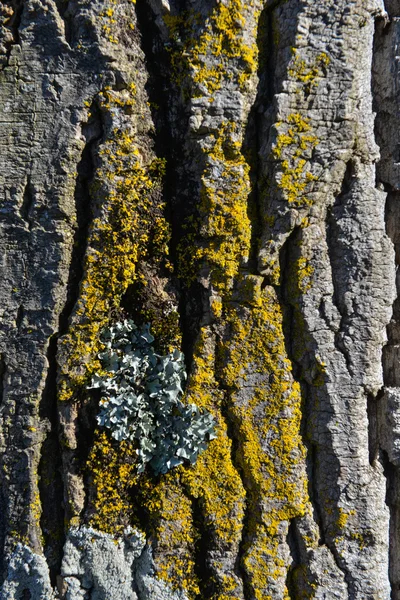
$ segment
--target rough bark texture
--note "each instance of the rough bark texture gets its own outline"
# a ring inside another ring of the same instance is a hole
[[[399,75],[400,2],[393,0],[239,0],[1,0],[0,5],[0,178],[2,186],[0,210],[0,314],[0,599],[131,600],[294,600],[306,598],[353,600],[400,600],[400,287],[400,214]],[[101,334],[105,327],[127,318],[150,325],[159,354],[182,348],[189,375],[183,400],[215,415],[215,437],[198,459],[159,475],[138,472],[136,443],[116,440],[97,421],[99,397],[88,389],[92,376],[100,370]]]

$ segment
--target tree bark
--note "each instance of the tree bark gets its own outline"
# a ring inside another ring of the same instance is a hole
[[[399,60],[400,4],[397,0],[4,0],[0,1],[0,176],[2,187],[0,210],[1,320],[0,349],[0,599],[197,600],[400,599],[400,311],[397,269],[400,258]],[[104,398],[91,388],[93,376],[104,373],[104,331],[126,320],[151,327],[156,354],[167,357],[175,348],[184,352],[187,376],[182,402],[202,415],[212,414],[215,431],[197,457],[159,474],[148,464],[141,473],[137,438],[117,440],[98,417]]]

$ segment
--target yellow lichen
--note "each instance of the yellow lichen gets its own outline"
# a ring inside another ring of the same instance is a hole
[[[253,2],[246,3],[241,0],[227,0],[227,2],[218,2],[203,23],[201,15],[189,11],[177,16],[168,15],[164,17],[166,23],[170,31],[171,39],[178,43],[178,50],[171,50],[171,62],[176,81],[180,84],[185,83],[186,75],[190,72],[190,86],[199,86],[199,90],[195,92],[195,96],[202,95],[202,89],[212,97],[215,92],[220,89],[224,80],[236,80],[240,88],[244,88],[249,77],[256,71],[258,50],[256,43],[248,44],[245,38],[244,32],[247,19],[252,15],[257,19],[258,11],[254,6]],[[233,64],[237,65],[237,76],[232,69]],[[186,72],[182,73],[182,64]]]
[[[217,420],[217,439],[211,441],[207,450],[200,455],[195,465],[182,471],[182,481],[187,487],[191,495],[200,499],[207,526],[213,531],[214,537],[222,543],[239,543],[242,527],[245,491],[238,473],[232,462],[232,442],[228,436],[226,424],[223,419],[218,405],[221,395],[214,375],[215,371],[214,356],[202,354],[201,347],[205,342],[204,331],[200,338],[194,360],[194,370],[188,385],[186,399],[214,413]]]
[[[297,261],[297,275],[299,288],[302,293],[305,293],[312,288],[312,278],[314,271],[313,267],[306,258],[302,256]]]
[[[194,369],[188,385],[187,398],[213,411],[218,419],[218,437],[199,458],[195,466],[183,471],[182,481],[188,482],[190,495],[200,499],[203,513],[211,524],[213,539],[234,544],[241,534],[242,522],[238,519],[235,526],[222,524],[232,518],[229,511],[243,511],[239,501],[244,501],[246,494],[237,472],[239,464],[247,485],[250,518],[246,531],[247,542],[243,563],[256,599],[265,598],[272,579],[285,579],[287,567],[279,555],[279,546],[291,519],[305,513],[308,499],[304,474],[300,466],[304,461],[304,449],[300,438],[301,400],[299,386],[292,380],[283,337],[281,309],[272,288],[261,289],[261,278],[240,275],[249,255],[251,242],[251,224],[248,214],[249,168],[241,152],[240,130],[233,124],[223,123],[217,133],[210,136],[203,147],[204,159],[198,216],[188,224],[188,232],[180,247],[184,268],[180,271],[189,286],[198,272],[209,272],[211,285],[218,295],[211,304],[217,330],[225,332],[219,347],[220,357],[216,368],[213,354],[207,351],[207,327],[201,331],[194,357]],[[296,113],[290,116],[284,137],[278,136],[276,154],[283,153],[288,146],[295,145],[294,158],[298,159],[317,144],[306,120]],[[220,464],[229,464],[230,442],[225,433],[225,410],[234,425],[237,444],[236,461],[227,480],[221,479]],[[296,198],[300,195],[303,175],[308,183],[312,178],[311,174],[303,173],[305,161],[295,173],[290,172],[291,166],[286,164],[286,174],[296,188]],[[254,373],[260,373],[260,384],[246,394],[249,398],[246,406],[236,393]],[[221,584],[215,598],[224,598],[226,593]],[[237,479],[241,493],[229,487]],[[216,402],[223,389],[224,402]],[[264,439],[271,440],[267,449]],[[312,274],[304,273],[303,281]],[[214,372],[219,374],[216,382]]]
[[[141,491],[144,501],[144,505],[150,516],[150,522],[151,534],[155,536],[157,543],[154,549],[154,556],[157,567],[157,575],[169,584],[172,589],[184,589],[191,598],[199,594],[198,579],[193,558],[197,534],[193,519],[193,512],[191,502],[184,492],[180,480],[180,473],[178,468],[164,475],[159,482],[155,482],[150,478],[145,476],[141,482]]]
[[[248,491],[251,508],[247,534],[249,538],[243,562],[257,599],[264,599],[271,579],[286,576],[286,566],[279,556],[280,533],[291,519],[305,514],[308,499],[305,479],[299,466],[304,460],[305,454],[300,435],[301,405],[300,389],[290,376],[291,367],[286,357],[280,307],[272,288],[260,289],[260,278],[248,277],[244,282],[241,307],[227,308],[227,325],[230,331],[230,338],[221,348],[226,366],[221,375],[225,386],[231,390],[230,395],[229,411],[235,423],[239,445],[237,459],[241,464],[250,487]],[[237,391],[242,387],[246,377],[260,372],[261,380],[248,395],[248,403],[244,407],[236,397]],[[267,447],[263,441],[269,439]]]
[[[167,474],[157,481],[145,476],[139,483],[144,500],[144,504],[149,514],[152,532],[157,540],[155,551],[155,562],[157,569],[157,574],[175,589],[184,588],[191,599],[199,593],[197,580],[194,567],[194,547],[198,534],[193,518],[192,502],[198,503],[201,509],[204,527],[217,545],[226,549],[231,547],[237,550],[241,538],[245,501],[245,491],[239,475],[232,462],[232,444],[227,432],[227,426],[221,414],[220,405],[222,394],[215,379],[215,359],[209,348],[210,342],[207,335],[204,330],[196,346],[193,369],[187,385],[184,401],[192,402],[214,414],[217,422],[217,439],[211,441],[206,451],[200,455],[195,465],[182,466]],[[214,581],[215,594],[213,600],[236,597],[233,591],[238,587],[232,574],[223,580]],[[215,571],[216,566],[211,559],[209,567]]]
[[[129,285],[142,276],[137,264],[148,256],[150,244],[154,257],[165,261],[168,253],[169,227],[163,215],[164,205],[159,200],[159,190],[165,166],[162,160],[157,159],[145,165],[139,148],[135,147],[133,138],[126,132],[115,131],[102,148],[103,167],[97,174],[97,180],[92,187],[92,195],[100,194],[100,184],[106,188],[105,197],[91,225],[84,267],[84,276],[80,286],[80,294],[75,310],[72,324],[67,334],[60,341],[60,354],[66,358],[61,364],[59,399],[65,401],[73,398],[75,391],[83,386],[94,372],[100,370],[100,365],[96,357],[100,347],[100,333],[109,320],[111,311],[118,310],[121,298]]]
[[[305,169],[307,163],[306,159],[310,157],[312,149],[316,147],[318,143],[318,139],[311,133],[311,127],[308,119],[303,118],[300,113],[291,113],[287,119],[287,123],[280,122],[275,125],[278,131],[283,130],[278,136],[272,151],[273,158],[280,161],[280,173],[278,181],[278,187],[282,190],[284,197],[289,203],[298,206],[306,206],[312,203],[305,195],[305,191],[309,184],[317,179],[311,172]]]
[[[102,30],[106,37],[109,42],[114,44],[118,44],[118,38],[113,35],[113,32],[117,30],[114,26],[116,25],[117,21],[115,17],[115,10],[114,6],[117,4],[117,0],[108,0],[111,5],[110,7],[106,8],[99,13],[99,17],[101,21],[102,25]]]
[[[354,510],[346,511],[341,507],[339,507],[339,513],[338,517],[336,521],[336,525],[339,531],[341,532],[345,529],[350,516],[355,515],[355,511]]]
[[[186,279],[194,276],[205,263],[210,268],[213,284],[216,290],[221,293],[229,288],[241,265],[248,259],[251,239],[251,224],[247,213],[248,209],[247,199],[250,192],[249,167],[240,151],[241,144],[234,124],[223,123],[217,134],[212,134],[206,154],[206,164],[201,179],[199,214],[196,224],[200,234],[197,238],[196,249],[193,244],[188,248],[186,237],[180,248],[180,274]],[[218,181],[214,180],[216,171],[219,175]]]
[[[91,487],[93,491],[89,509],[91,514],[90,524],[95,528],[113,535],[122,533],[125,528],[132,523],[132,513],[131,490],[137,479],[137,458],[135,446],[131,442],[123,441],[119,443],[112,439],[106,431],[97,429],[87,465],[88,474],[90,478]]]
[[[256,600],[267,599],[272,579],[286,580],[287,565],[280,555],[279,545],[285,537],[290,519],[306,514],[307,494],[302,468],[304,452],[300,437],[301,401],[299,385],[293,381],[284,343],[281,309],[273,288],[261,289],[261,277],[243,275],[251,249],[251,223],[248,213],[249,167],[241,151],[242,133],[235,124],[224,122],[202,145],[204,159],[198,213],[186,224],[187,232],[179,248],[181,276],[188,288],[205,268],[210,273],[210,286],[216,294],[212,300],[213,326],[202,327],[194,350],[193,363],[184,398],[215,414],[217,435],[194,465],[180,467],[158,479],[135,475],[134,447],[127,445],[120,452],[128,466],[121,472],[120,457],[105,433],[97,433],[89,461],[94,490],[92,525],[110,531],[135,520],[128,497],[129,484],[137,486],[141,502],[149,517],[149,527],[155,538],[154,551],[157,574],[175,588],[184,588],[190,598],[200,594],[193,557],[197,537],[193,503],[200,507],[204,527],[215,548],[237,552],[242,539],[244,513],[247,500],[249,519],[246,525],[243,565]],[[74,325],[66,342],[72,362],[64,373],[70,398],[71,382],[80,382],[74,374],[83,357],[93,360],[100,329],[128,285],[138,279],[137,262],[146,255],[150,232],[159,231],[164,256],[168,230],[159,214],[157,227],[152,229],[152,192],[160,176],[151,177],[151,165],[144,166],[131,138],[118,142],[117,137],[105,152],[106,162],[101,175],[113,184],[105,205],[110,207],[113,219],[100,219],[94,230],[110,242],[104,256],[94,254],[91,279],[85,276],[81,305],[82,329]],[[223,83],[233,77],[241,90],[257,67],[257,50],[244,42],[243,32],[248,5],[238,0],[217,3],[201,28],[198,16],[192,16],[185,25],[180,17],[165,18],[176,43],[170,59],[196,96],[204,89],[211,97]],[[305,168],[306,158],[317,143],[308,121],[298,113],[291,114],[279,132],[273,158],[282,162],[282,184],[289,202],[304,203],[306,187],[314,178]],[[206,557],[215,575],[213,600],[235,599],[237,586],[233,572],[218,577],[218,558]],[[234,452],[227,426],[234,428],[237,446]],[[113,90],[104,90],[104,102],[113,104]],[[107,492],[112,494],[113,509],[106,505]],[[81,376],[99,368],[94,361]],[[312,273],[307,271],[301,281],[307,286]],[[89,246],[95,249],[100,239],[92,236]],[[85,345],[74,354],[80,336]],[[231,74],[229,67],[235,63],[239,68]],[[107,276],[99,281],[105,263]],[[308,267],[298,263],[300,272]],[[129,221],[129,233],[123,228]],[[183,66],[176,64],[180,56]]]
[[[330,63],[330,58],[325,52],[319,53],[311,65],[307,64],[307,61],[301,58],[299,52],[296,48],[292,48],[293,58],[290,66],[288,72],[291,78],[302,85],[297,90],[302,91],[307,95],[318,86],[318,79],[321,75],[322,69],[327,67]]]

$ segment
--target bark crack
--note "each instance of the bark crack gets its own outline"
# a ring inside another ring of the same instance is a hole
[[[370,420],[373,447],[370,446],[370,456],[381,460],[386,478],[386,503],[390,512],[389,527],[389,576],[392,600],[400,600],[400,571],[399,567],[400,545],[400,472],[398,467],[390,463],[389,456],[381,447],[382,443],[379,437],[381,429],[390,425],[384,422],[380,412],[378,402],[384,398],[386,386],[400,388],[400,378],[398,372],[398,362],[400,347],[400,240],[399,236],[400,220],[400,193],[397,188],[396,166],[399,160],[397,139],[390,132],[393,125],[393,114],[398,114],[398,99],[396,95],[389,98],[382,94],[383,86],[387,86],[393,76],[388,67],[394,59],[392,43],[393,29],[387,20],[378,18],[375,23],[371,84],[374,108],[377,114],[375,122],[375,138],[380,148],[381,158],[376,167],[376,187],[384,190],[387,194],[385,212],[386,233],[393,243],[395,251],[396,277],[396,298],[393,304],[393,312],[391,320],[387,327],[387,342],[382,351],[382,361],[384,386],[378,394],[377,398],[369,403]],[[385,0],[385,7],[391,20],[400,15],[398,0]]]
[[[25,312],[24,307],[22,304],[18,307],[16,318],[16,326],[19,331],[20,329],[22,324],[25,316]]]
[[[144,54],[148,78],[145,88],[148,95],[155,131],[154,140],[155,155],[166,160],[168,166],[164,180],[163,195],[166,206],[166,218],[171,227],[171,240],[169,248],[169,255],[176,273],[177,265],[177,246],[181,236],[182,214],[175,199],[180,196],[180,168],[184,161],[184,153],[181,143],[176,143],[177,133],[172,130],[172,122],[171,107],[181,106],[181,101],[173,87],[169,74],[171,70],[170,57],[164,46],[157,28],[152,10],[148,3],[136,3],[135,9],[142,50]],[[194,496],[186,484],[182,483],[182,491],[191,503],[195,543],[193,553],[194,571],[198,579],[200,593],[198,597],[205,600],[213,596],[213,588],[214,572],[209,562],[210,552],[212,548],[212,533],[206,522],[206,515],[201,499]],[[171,286],[176,288],[179,301],[178,308],[182,338],[182,347],[189,372],[193,354],[193,344],[199,333],[203,303],[198,295],[182,289],[175,279],[170,277]],[[184,130],[186,122],[182,113],[178,125],[181,140],[185,135]],[[137,595],[142,598],[142,591]],[[133,290],[133,298],[137,299]]]
[[[24,187],[23,199],[22,204],[20,208],[20,214],[22,219],[27,223],[29,231],[33,230],[32,229],[33,223],[33,219],[32,214],[34,209],[35,203],[35,199],[34,192],[31,181],[29,176]]]
[[[324,521],[324,511],[320,498],[318,487],[318,454],[320,450],[317,444],[310,440],[308,432],[309,422],[313,413],[310,386],[303,371],[302,359],[297,356],[295,325],[296,314],[301,315],[299,291],[294,288],[290,279],[294,277],[290,272],[290,265],[295,264],[294,253],[299,245],[299,239],[301,235],[301,228],[295,227],[282,247],[280,254],[280,265],[281,279],[278,292],[283,318],[283,330],[287,354],[292,364],[294,379],[300,383],[303,401],[301,431],[302,441],[307,451],[307,475],[309,499],[313,509],[313,519],[319,533],[319,546],[325,546],[329,551],[339,571],[343,573],[345,580],[348,586],[346,569],[341,566],[340,559],[334,545],[328,538]],[[307,556],[305,556],[306,565],[307,567]]]
[[[328,250],[328,257],[331,268],[333,291],[332,300],[337,310],[341,317],[339,326],[334,333],[335,338],[334,341],[335,348],[341,353],[345,361],[346,367],[351,378],[354,375],[351,356],[348,350],[344,339],[347,319],[344,298],[345,290],[343,287],[343,283],[339,278],[339,267],[343,265],[345,258],[340,251],[340,228],[338,224],[346,198],[351,192],[353,179],[355,175],[355,167],[354,162],[351,158],[347,163],[340,193],[339,193],[333,206],[328,208],[326,219],[326,239]]]
[[[63,489],[61,471],[61,451],[58,439],[57,394],[57,333],[50,338],[47,354],[48,368],[45,386],[41,399],[39,415],[42,422],[50,423],[50,427],[41,447],[38,469],[39,481],[39,491],[42,513],[40,524],[44,542],[44,552],[49,568],[52,584],[56,586],[56,578],[61,566],[62,550],[65,539],[64,526]]]
[[[94,154],[95,149],[104,135],[101,112],[95,99],[89,109],[91,116],[88,122],[82,125],[82,134],[86,141],[80,160],[77,166],[77,175],[74,196],[77,223],[73,243],[73,249],[70,266],[69,278],[67,286],[67,299],[63,310],[60,316],[60,328],[59,337],[65,334],[68,328],[68,322],[79,296],[79,285],[83,275],[84,256],[86,252],[90,225],[92,216],[90,185],[93,179],[95,171]]]
[[[291,600],[296,600],[296,588],[295,584],[293,580],[293,573],[296,568],[301,565],[301,554],[298,541],[298,534],[296,526],[296,520],[295,518],[290,521],[289,526],[287,537],[287,542],[289,549],[292,563],[289,567],[287,574],[286,583],[288,598]]]
[[[237,556],[237,574],[240,578],[242,582],[244,595],[244,600],[251,600],[255,594],[249,577],[243,563],[243,560],[250,537],[250,522],[252,518],[256,519],[255,511],[259,515],[263,514],[260,494],[257,494],[257,485],[246,472],[243,462],[239,458],[244,456],[243,448],[241,448],[241,437],[238,431],[239,424],[236,417],[229,409],[233,402],[230,391],[224,386],[222,381],[217,376],[224,369],[219,367],[218,362],[216,360],[216,378],[220,387],[224,392],[224,399],[221,405],[223,416],[227,425],[229,438],[232,441],[231,452],[232,463],[236,470],[241,480],[243,487],[246,491],[242,533]],[[250,494],[252,497],[250,501]]]
[[[0,408],[4,402],[5,396],[6,379],[7,373],[7,369],[6,358],[5,354],[0,354]]]

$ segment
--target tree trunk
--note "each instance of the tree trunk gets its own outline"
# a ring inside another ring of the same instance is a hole
[[[400,260],[399,75],[400,2],[394,0],[331,0],[1,0],[0,5],[1,280],[0,385],[0,599],[48,600],[299,600],[303,598],[354,600],[400,600],[400,305],[397,299],[397,265]],[[128,381],[122,363],[129,359],[141,373]],[[120,383],[141,408],[135,409],[121,395]],[[110,356],[125,326],[129,338]]]

